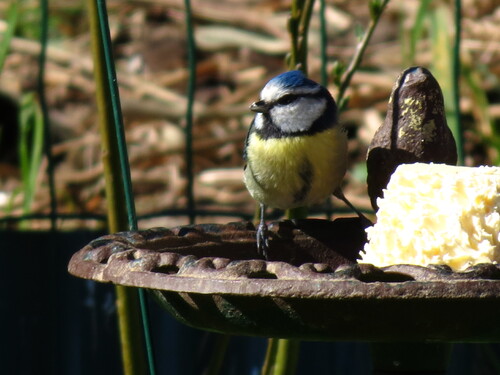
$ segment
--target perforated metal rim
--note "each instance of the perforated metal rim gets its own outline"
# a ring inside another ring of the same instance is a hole
[[[255,230],[249,222],[224,225],[202,225],[169,229],[157,228],[144,231],[126,232],[105,236],[95,240],[73,256],[69,266],[70,272],[76,276],[103,282],[169,291],[209,294],[233,294],[255,296],[318,298],[402,298],[406,299],[437,298],[500,298],[500,266],[492,264],[480,264],[460,273],[452,272],[450,268],[442,266],[423,267],[408,265],[396,265],[381,269],[365,264],[357,264],[353,261],[332,251],[331,259],[324,258],[325,250],[323,244],[295,229],[292,240],[297,249],[307,246],[316,248],[327,262],[323,263],[306,262],[294,265],[283,261],[266,261],[259,259],[251,259],[255,254]],[[200,256],[200,254],[215,254],[233,253],[236,259],[220,256]],[[275,243],[289,242],[291,238],[277,238]],[[280,229],[278,225],[271,228],[277,233]]]

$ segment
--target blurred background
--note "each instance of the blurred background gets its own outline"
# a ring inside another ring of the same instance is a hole
[[[197,73],[193,130],[194,192],[197,209],[225,211],[229,216],[199,216],[198,222],[227,222],[233,213],[253,215],[254,203],[242,183],[242,150],[245,136],[253,115],[248,109],[267,80],[286,69],[284,59],[290,47],[286,24],[290,7],[290,1],[203,0],[192,2],[195,30]],[[188,221],[185,217],[168,215],[186,207],[185,139],[184,135],[187,81],[186,31],[183,4],[180,0],[108,1],[109,19],[117,67],[137,211],[139,216],[165,212],[160,218],[140,220],[140,227],[179,225]],[[46,70],[46,92],[52,136],[58,211],[62,213],[105,215],[106,211],[88,21],[83,1],[50,1],[49,41]],[[366,149],[376,129],[383,122],[391,89],[399,73],[408,66],[421,65],[430,69],[440,83],[446,98],[451,89],[452,75],[450,59],[453,48],[453,7],[451,1],[392,0],[386,8],[347,93],[349,102],[339,121],[349,130],[349,171],[344,182],[346,194],[359,208],[370,208],[366,190]],[[36,139],[22,134],[19,117],[31,110],[28,96],[37,86],[40,11],[38,1],[25,0],[21,3],[19,17],[0,78],[0,217],[49,212],[50,201],[47,186],[47,161],[40,155],[29,201],[25,196],[19,150],[22,141],[36,151]],[[497,0],[464,0],[463,5],[461,60],[461,108],[466,165],[498,165],[500,138],[500,6]],[[326,1],[328,74],[339,64],[347,65],[354,54],[360,36],[369,23],[368,0],[337,1]],[[316,13],[312,18],[309,37],[309,76],[319,82],[321,68],[319,18]],[[59,220],[59,228],[100,227],[100,220]],[[6,32],[9,1],[0,3],[0,32]],[[47,221],[30,221],[30,228],[45,228]],[[330,78],[329,88],[335,98],[338,90]],[[343,207],[342,203],[334,200],[332,204]]]
[[[59,232],[73,233],[57,244],[57,261],[53,262],[43,248],[54,245],[44,234],[50,227],[51,195],[40,122],[41,110],[37,95],[40,45],[40,3],[32,0],[0,2],[0,224],[2,249],[10,255],[2,265],[2,285],[9,286],[1,305],[13,355],[7,354],[9,374],[52,373],[119,373],[120,367],[113,288],[73,278],[65,274],[68,257],[106,229],[106,204],[88,20],[85,2],[78,0],[50,0],[45,90],[51,135]],[[193,0],[192,5],[196,50],[196,83],[193,135],[194,198],[198,215],[195,222],[225,222],[252,218],[256,206],[242,183],[242,149],[253,114],[248,109],[267,80],[286,70],[285,57],[291,47],[287,24],[291,1],[261,0]],[[188,77],[187,46],[184,2],[179,0],[124,0],[107,2],[139,225],[143,229],[155,226],[174,226],[187,224],[185,136]],[[453,110],[453,81],[454,5],[452,1],[392,0],[385,10],[347,92],[349,100],[339,120],[349,133],[349,170],[344,181],[344,192],[354,205],[369,212],[371,208],[366,191],[366,150],[374,133],[384,119],[390,92],[399,73],[409,66],[420,65],[429,68],[443,88],[447,109]],[[500,165],[500,5],[498,0],[462,0],[460,102],[464,165]],[[367,0],[333,0],[325,2],[328,88],[336,98],[335,72],[349,63],[371,18]],[[213,336],[180,325],[152,304],[156,346],[164,373],[173,374],[200,374]],[[369,374],[368,346],[363,344],[305,343],[302,352],[298,373]],[[258,374],[265,348],[265,339],[236,338],[230,350],[225,370],[227,374]],[[482,346],[462,345],[456,349],[451,374],[498,374],[499,364],[494,352]],[[316,1],[309,34],[309,76],[319,82],[322,78],[319,5]],[[319,216],[324,209],[344,210],[342,202],[334,201],[312,210]],[[26,237],[25,230],[38,232]]]

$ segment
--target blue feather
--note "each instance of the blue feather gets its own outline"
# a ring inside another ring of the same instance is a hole
[[[273,78],[268,82],[266,86],[269,85],[275,85],[283,88],[306,87],[315,87],[319,84],[305,77],[305,76],[301,71],[297,70],[292,70],[294,71],[289,71],[281,74]]]

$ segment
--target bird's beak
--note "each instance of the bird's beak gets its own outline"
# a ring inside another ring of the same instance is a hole
[[[269,111],[269,106],[265,101],[261,100],[251,104],[250,109],[252,111],[260,113],[265,113]]]

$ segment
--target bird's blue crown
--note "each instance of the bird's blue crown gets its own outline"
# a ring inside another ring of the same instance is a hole
[[[297,70],[292,70],[294,71],[289,71],[281,74],[271,79],[266,85],[273,85],[281,87],[285,89],[287,88],[304,87],[309,87],[311,88],[319,86],[317,83],[305,77],[305,76],[301,71]]]

